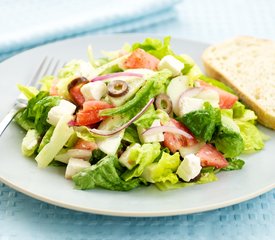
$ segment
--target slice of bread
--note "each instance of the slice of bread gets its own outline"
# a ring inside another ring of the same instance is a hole
[[[269,40],[259,39],[252,37],[248,37],[242,36],[210,47],[205,50],[202,57],[206,72],[206,74],[214,78],[223,82],[235,90],[242,102],[247,105],[250,109],[254,110],[258,117],[258,121],[265,126],[270,128],[275,129],[275,42]]]

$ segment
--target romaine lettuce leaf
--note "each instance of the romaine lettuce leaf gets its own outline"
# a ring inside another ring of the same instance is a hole
[[[180,156],[178,152],[172,155],[169,154],[165,152],[162,152],[161,159],[157,162],[151,163],[150,165],[146,166],[141,176],[141,177],[145,179],[145,181],[152,183],[160,182],[164,182],[168,181],[174,184],[178,182],[179,180],[175,172],[180,164]]]
[[[27,131],[27,133],[23,139],[21,146],[21,150],[24,156],[29,156],[33,155],[37,148],[39,144],[40,137],[38,133],[35,129],[31,129]]]
[[[203,184],[213,182],[217,180],[217,178],[214,172],[204,172],[206,173],[201,173],[201,174],[200,178],[196,181],[192,182],[179,182],[175,184],[170,183],[169,181],[163,182],[159,182],[155,183],[155,185],[159,190],[163,191],[177,189],[181,188],[186,187],[192,186],[198,184]]]
[[[221,169],[221,170],[226,171],[237,170],[242,169],[243,165],[244,167],[245,162],[243,160],[235,158],[228,158],[227,160],[229,164],[228,165],[228,166]]]
[[[55,127],[53,126],[51,126],[44,135],[42,139],[40,144],[39,145],[38,152],[40,152],[43,148],[45,145],[49,143]]]
[[[50,91],[50,89],[55,78],[54,76],[50,75],[46,76],[45,76],[40,80],[41,86],[40,91]]]
[[[49,97],[48,92],[42,91],[40,91],[37,95],[29,100],[28,103],[27,107],[18,114],[15,119],[17,123],[25,129],[29,127],[33,124],[33,128],[35,128],[39,134],[44,134],[48,129],[51,125],[47,122],[48,114],[51,108],[59,104],[60,100],[60,98],[56,96],[50,96]]]
[[[239,121],[241,120],[235,120],[235,121],[239,127],[241,136],[242,136],[244,143],[244,153],[250,153],[263,149],[264,145],[264,140],[263,142],[262,136],[260,132],[255,125],[249,122]]]
[[[136,125],[131,124],[130,126],[126,128],[124,133],[123,140],[128,142],[131,143],[140,143],[140,142],[137,130],[135,126]]]
[[[233,109],[233,117],[235,118],[239,118],[243,116],[245,111],[245,105],[244,105],[238,101],[233,105],[232,111]]]
[[[120,169],[117,157],[108,155],[95,164],[88,168],[84,169],[72,177],[75,184],[76,188],[84,190],[93,188],[98,187],[104,188],[109,190],[124,191],[128,191],[141,185],[139,178],[126,181],[120,178]]]
[[[26,86],[19,84],[17,84],[17,87],[19,90],[28,100],[34,97],[38,94],[39,90],[34,87],[30,86]]]
[[[178,122],[179,121],[185,125],[198,139],[205,141],[210,141],[216,129],[221,123],[221,117],[220,110],[212,107],[211,104],[210,104],[206,102],[204,105],[204,109],[199,110],[190,112],[178,118]]]
[[[222,89],[233,94],[235,94],[233,90],[229,87],[223,83],[215,79],[208,77],[204,75],[201,75],[199,78],[199,79],[212,85]]]
[[[137,166],[130,170],[125,171],[122,175],[122,177],[125,181],[129,181],[131,179],[135,177],[140,177],[143,172],[145,167],[152,163],[159,155],[161,151],[160,152],[160,147],[161,147],[159,143],[151,143],[153,144],[147,143],[149,144],[143,144],[141,147],[140,153],[136,160]]]
[[[224,126],[221,126],[218,132],[216,132],[213,140],[216,148],[221,152],[223,153],[226,158],[232,158],[236,157],[242,153],[244,149],[244,142],[242,136],[237,132]]]

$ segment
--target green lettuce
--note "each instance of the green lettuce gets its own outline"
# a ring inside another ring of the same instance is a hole
[[[23,155],[28,157],[32,155],[33,155],[37,148],[39,144],[40,137],[38,133],[35,129],[31,129],[27,131],[27,133],[23,139],[21,146],[21,150]]]
[[[223,153],[226,158],[231,158],[235,157],[239,155],[243,152],[244,148],[244,142],[242,136],[237,132],[233,130],[223,126],[222,125],[217,133],[215,133],[214,140],[213,139],[216,148],[221,152]]]
[[[204,109],[199,110],[190,112],[178,118],[178,122],[179,121],[185,125],[197,138],[204,141],[210,141],[216,129],[221,123],[221,117],[220,110],[212,107],[211,104],[210,104],[206,102],[204,105]]]
[[[235,118],[239,118],[243,116],[245,112],[245,105],[244,105],[238,101],[236,102],[235,103],[232,108],[233,112],[233,117]]]
[[[40,80],[41,86],[40,90],[43,91],[50,91],[50,89],[55,78],[54,76],[50,75],[46,76],[45,76]]]
[[[136,161],[137,167],[136,165],[133,169],[125,171],[122,175],[122,177],[125,181],[129,181],[131,179],[135,177],[140,177],[142,174],[146,166],[147,166],[153,162],[159,155],[161,151],[160,152],[160,147],[161,147],[159,143],[151,143],[153,144],[147,143],[149,144],[144,144],[141,146],[140,153],[137,157]]]
[[[35,128],[39,134],[44,134],[48,129],[51,125],[47,122],[48,114],[51,108],[59,104],[60,100],[60,98],[55,96],[50,96],[49,97],[48,92],[42,91],[40,91],[37,95],[29,100],[28,103],[27,107],[23,110],[19,114],[15,119],[17,123],[25,129],[33,125],[33,128]]]
[[[123,140],[130,143],[138,143],[140,142],[137,130],[135,126],[136,125],[131,124],[130,126],[126,128],[123,136]]]
[[[84,169],[72,177],[75,184],[76,188],[84,190],[98,187],[103,188],[110,190],[121,191],[128,191],[137,187],[141,184],[138,178],[127,181],[125,181],[120,177],[121,171],[121,167],[119,164],[117,157],[108,155],[95,164],[90,167]]]
[[[250,122],[246,122],[238,120],[235,120],[240,130],[240,133],[244,142],[244,153],[250,153],[263,149],[264,145],[264,142],[262,138],[262,135],[255,125]]]
[[[228,166],[221,169],[221,170],[226,171],[237,170],[242,169],[243,165],[244,167],[245,162],[243,160],[236,158],[228,158],[227,160],[229,164],[228,165]]]
[[[77,137],[89,142],[95,142],[95,135],[89,131],[89,128],[85,126],[78,126],[74,127],[74,129],[75,132]]]
[[[204,75],[202,75],[198,78],[201,80],[203,80],[203,81],[208,83],[213,86],[217,87],[233,94],[235,94],[233,90],[229,87],[223,83],[215,79],[208,77]]]
[[[174,184],[168,181],[164,182],[159,182],[155,183],[155,185],[159,190],[163,191],[177,189],[192,186],[198,184],[203,184],[213,182],[217,180],[217,178],[214,172],[206,172],[200,174],[200,178],[198,180],[191,182],[178,182]]]
[[[34,97],[38,94],[39,90],[34,87],[30,86],[26,86],[19,84],[17,84],[17,87],[19,90],[28,100]]]
[[[53,126],[51,126],[46,132],[42,139],[40,144],[39,145],[38,152],[40,152],[43,148],[45,145],[49,143],[55,127]]]
[[[159,161],[157,162],[151,163],[150,165],[146,166],[143,172],[141,177],[145,179],[145,181],[153,183],[160,182],[164,182],[168,181],[174,184],[178,182],[178,178],[175,172],[180,164],[180,156],[178,152],[172,155],[169,154],[165,152],[163,152]]]

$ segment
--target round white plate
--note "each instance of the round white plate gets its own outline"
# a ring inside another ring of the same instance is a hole
[[[117,192],[98,189],[87,191],[75,190],[72,182],[64,178],[64,169],[51,167],[44,169],[37,168],[34,160],[22,157],[20,150],[20,146],[24,132],[18,127],[13,122],[0,138],[0,180],[9,186],[23,193],[40,200],[63,207],[81,211],[101,214],[121,216],[164,216],[193,213],[215,209],[238,203],[255,197],[274,188],[275,178],[274,170],[275,166],[275,132],[265,128],[261,129],[272,138],[267,142],[264,150],[254,154],[241,157],[247,161],[244,169],[239,171],[225,172],[218,174],[219,181],[212,183],[175,190],[162,192],[153,187],[143,187],[127,192]],[[16,83],[24,83],[28,81],[45,55],[64,60],[70,60],[76,58],[87,59],[86,50],[90,43],[99,58],[101,50],[114,50],[119,48],[126,42],[131,43],[142,40],[150,35],[141,35],[125,34],[123,35],[95,36],[89,36],[62,41],[36,48],[15,56],[1,63],[0,68],[1,77],[0,84],[0,120],[12,104],[18,93]],[[179,39],[172,39],[172,48],[177,53],[185,53],[190,55],[200,64],[200,57],[207,44]]]

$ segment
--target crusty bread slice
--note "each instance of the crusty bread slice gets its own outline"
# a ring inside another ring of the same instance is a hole
[[[275,42],[269,40],[259,39],[252,37],[241,36],[216,45],[211,46],[204,51],[202,58],[205,68],[206,74],[225,83],[235,90],[241,100],[250,108],[255,111],[258,117],[258,121],[265,126],[270,128],[275,129]]]

